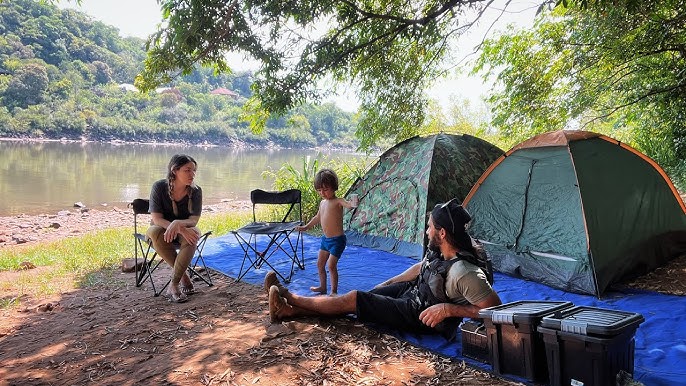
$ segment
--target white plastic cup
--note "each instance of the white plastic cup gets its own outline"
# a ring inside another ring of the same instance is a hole
[[[352,207],[357,208],[359,204],[359,198],[358,194],[350,194],[349,197]]]

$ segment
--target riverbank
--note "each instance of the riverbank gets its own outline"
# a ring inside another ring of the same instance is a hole
[[[0,248],[19,245],[26,245],[59,240],[69,237],[77,236],[97,230],[112,228],[133,226],[133,211],[124,205],[114,205],[100,208],[76,208],[69,210],[63,210],[56,213],[46,213],[34,215],[24,214],[0,217]],[[220,202],[203,206],[203,213],[207,214],[216,213],[225,213],[250,210],[251,206],[249,201],[227,199]]]

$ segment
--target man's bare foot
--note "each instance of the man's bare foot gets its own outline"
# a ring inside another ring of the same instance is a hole
[[[318,287],[313,287],[315,286],[311,287],[310,288],[311,291],[322,295],[325,294],[326,294],[326,288]]]
[[[338,293],[336,292],[332,292],[328,295],[332,297],[337,297],[338,295]]]

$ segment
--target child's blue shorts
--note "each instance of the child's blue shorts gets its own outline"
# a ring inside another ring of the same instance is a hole
[[[320,249],[327,251],[332,255],[338,258],[340,258],[346,246],[347,240],[346,235],[345,234],[329,238],[322,236],[321,241]]]

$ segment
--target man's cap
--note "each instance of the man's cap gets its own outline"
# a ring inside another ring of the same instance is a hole
[[[471,221],[471,217],[464,207],[458,203],[458,199],[454,199],[442,204],[437,204],[431,212],[431,216],[435,224],[439,225],[439,227],[446,229],[454,235],[456,234],[465,232],[465,225]]]

